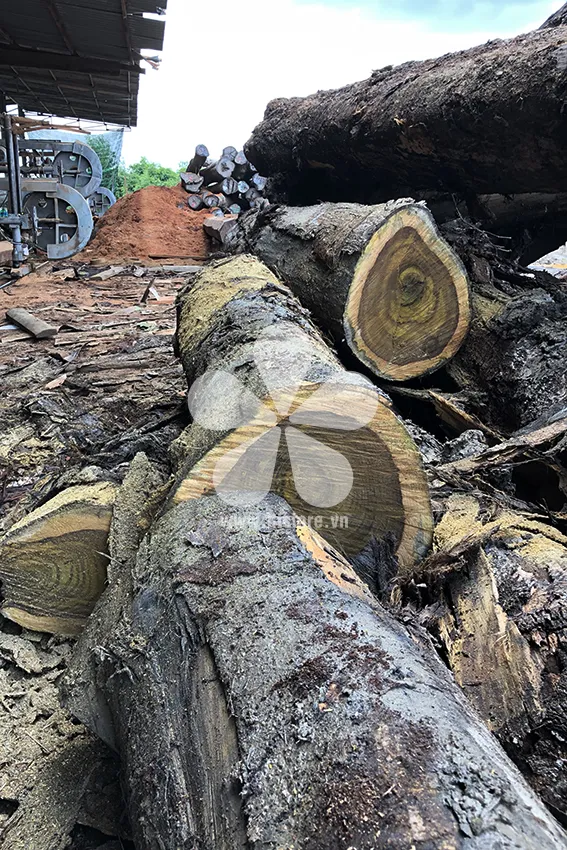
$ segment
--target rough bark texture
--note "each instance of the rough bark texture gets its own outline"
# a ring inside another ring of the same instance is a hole
[[[132,547],[123,572],[111,579],[112,605],[99,608],[82,640],[79,662],[67,681],[67,701],[78,706],[85,722],[119,742],[137,850],[233,850],[237,848],[319,850],[422,847],[539,849],[564,847],[567,836],[545,810],[487,730],[473,714],[431,650],[390,618],[375,601],[344,560],[307,527],[297,528],[288,505],[271,495],[259,511],[257,528],[243,527],[240,512],[214,497],[193,499],[170,509],[152,525],[135,558],[136,520],[126,537]],[[147,484],[147,471],[138,460],[139,488],[132,473],[128,483],[139,510]]]
[[[391,380],[406,380],[434,370],[453,357],[465,338],[470,320],[468,281],[462,264],[441,237],[427,208],[407,198],[373,206],[350,204],[322,204],[306,208],[274,207],[264,212],[251,212],[240,219],[227,238],[226,248],[234,252],[248,251],[258,256],[288,285],[337,344],[345,339],[355,355],[379,376]]]
[[[468,390],[480,419],[500,430],[512,432],[536,420],[547,411],[564,406],[567,395],[567,285],[546,273],[523,268],[506,257],[506,251],[496,247],[487,235],[466,222],[459,221],[442,226],[442,234],[464,262],[468,272],[473,294],[471,330],[465,343],[447,369],[461,388]]]
[[[216,264],[203,271],[180,299],[177,338],[178,349],[190,387],[190,407],[196,422],[176,445],[182,466],[172,498],[177,501],[215,490],[230,500],[232,490],[274,492],[284,496],[300,516],[310,516],[327,539],[350,558],[356,558],[369,582],[382,582],[374,572],[376,546],[388,545],[402,564],[411,564],[429,549],[432,524],[428,492],[417,449],[386,397],[360,376],[346,371],[311,322],[300,304],[260,261],[242,256]],[[352,485],[341,492],[347,476],[353,473]]]
[[[431,605],[421,615],[441,644],[442,651],[459,684],[526,777],[559,819],[567,825],[567,669],[567,538],[550,525],[545,525],[532,516],[507,509],[490,499],[459,495],[450,498],[435,534],[435,551],[417,580],[426,582]]]
[[[378,70],[367,80],[333,91],[325,91],[303,98],[273,100],[245,148],[248,155],[261,172],[273,178],[269,197],[289,203],[308,203],[320,200],[343,200],[374,203],[405,195],[420,196],[431,190],[467,195],[566,191],[567,165],[564,154],[567,131],[567,113],[564,108],[567,83],[563,46],[567,40],[567,31],[557,25],[506,41],[494,41],[457,54]]]

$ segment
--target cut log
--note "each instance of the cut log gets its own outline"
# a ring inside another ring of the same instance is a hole
[[[207,235],[224,245],[228,235],[232,229],[236,226],[236,219],[234,218],[224,217],[220,219],[216,217],[209,217],[204,220],[203,227]]]
[[[66,635],[72,635],[80,632],[105,586],[107,561],[107,541],[116,489],[111,483],[101,482],[93,485],[71,487],[49,501],[13,526],[0,542],[0,578],[2,594],[1,614],[26,628]]]
[[[244,151],[239,151],[234,159],[235,167],[233,174],[234,178],[238,180],[245,179],[250,175],[250,165]]]
[[[151,528],[151,532],[111,585],[89,626],[65,685],[65,703],[90,727],[110,736],[120,750],[134,840],[138,850],[199,847],[205,850],[232,850],[246,846],[338,850],[349,847],[524,848],[564,849],[567,836],[541,804],[483,724],[470,709],[442,665],[415,632],[412,637],[381,609],[347,563],[307,526],[297,526],[286,502],[271,496],[258,512],[258,528],[242,527],[240,511],[215,498],[197,498],[170,509]],[[134,541],[139,529],[122,525],[121,532]]]
[[[238,152],[236,148],[232,146],[226,146],[222,152],[222,156],[234,162],[235,162]]]
[[[180,179],[185,190],[190,193],[198,193],[202,188],[204,181],[204,176],[191,172],[180,173]]]
[[[234,163],[229,159],[225,157],[221,157],[218,161],[214,162],[209,166],[201,170],[201,174],[204,178],[204,182],[206,186],[212,183],[217,183],[223,180],[223,179],[231,177],[234,170]]]
[[[344,337],[356,356],[379,376],[388,380],[404,381],[437,369],[453,357],[465,338],[470,323],[469,294],[466,274],[460,261],[441,237],[427,208],[405,199],[371,207],[349,204],[327,204],[304,208],[272,208],[265,212],[251,212],[240,218],[238,228],[232,232],[228,246],[233,251],[252,251],[287,283],[338,344]]]
[[[567,777],[564,766],[567,762],[567,672],[564,661],[567,648],[565,625],[567,614],[567,539],[559,531],[529,516],[505,509],[485,498],[481,503],[472,496],[452,496],[448,501],[445,515],[435,531],[436,551],[416,578],[427,585],[432,605],[422,615],[440,643],[455,678],[521,770],[556,815],[567,825]]]
[[[471,330],[465,344],[447,368],[451,376],[462,389],[470,391],[471,399],[476,399],[475,411],[480,419],[497,430],[512,432],[529,424],[551,409],[564,407],[567,393],[567,288],[547,273],[521,267],[512,261],[505,250],[501,250],[478,228],[463,221],[458,221],[442,226],[441,233],[465,264],[473,291]]]
[[[172,499],[176,504],[198,493],[217,491],[230,502],[244,492],[251,506],[268,491],[283,495],[299,516],[308,517],[331,543],[354,560],[373,585],[382,584],[383,577],[374,574],[374,552],[377,546],[388,545],[401,563],[409,565],[426,553],[430,542],[432,522],[427,485],[415,445],[387,399],[359,374],[347,373],[308,320],[302,307],[260,261],[251,257],[243,256],[205,268],[194,280],[179,304],[177,346],[190,387],[190,408],[195,421],[181,447],[185,456]]]
[[[230,195],[235,194],[238,190],[238,185],[237,181],[230,177],[208,186],[208,190],[213,193],[218,194]]]
[[[187,172],[199,173],[200,169],[204,166],[209,155],[209,151],[205,145],[199,144],[196,147],[194,156],[189,163],[187,167]]]
[[[12,308],[6,311],[6,316],[8,320],[15,323],[34,336],[38,340],[53,338],[58,332],[58,328],[50,325],[26,310],[22,308]]]
[[[203,197],[199,194],[190,194],[187,200],[188,205],[192,210],[197,211],[204,207],[204,202]]]
[[[567,184],[567,161],[564,155],[567,121],[565,110],[565,71],[561,49],[567,41],[567,31],[560,24],[506,41],[492,41],[473,49],[421,62],[412,62],[375,71],[369,79],[332,91],[323,91],[305,98],[277,99],[268,105],[263,122],[257,127],[244,149],[261,173],[273,178],[270,199],[301,204],[322,200],[343,200],[374,203],[406,195],[421,196],[430,190],[471,195],[562,191]],[[542,127],[545,131],[545,154],[542,150]]]
[[[256,173],[251,177],[249,181],[250,185],[257,189],[261,194],[265,190],[267,182],[267,178],[260,175]]]

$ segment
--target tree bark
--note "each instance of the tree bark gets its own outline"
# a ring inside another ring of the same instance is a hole
[[[284,496],[299,516],[309,517],[333,545],[356,562],[370,583],[381,583],[383,577],[374,574],[376,547],[389,546],[400,563],[409,565],[427,552],[431,537],[432,520],[427,485],[416,446],[391,407],[389,400],[360,375],[346,372],[312,324],[301,305],[261,262],[243,255],[205,268],[179,300],[177,346],[190,388],[189,403],[196,423],[176,444],[176,459],[181,468],[172,499],[176,503],[197,493],[220,492],[228,501],[246,491],[253,509],[256,495],[271,492]]]
[[[511,432],[528,425],[547,411],[564,407],[567,396],[567,289],[548,273],[522,267],[510,259],[505,249],[496,246],[488,235],[469,223],[458,221],[442,226],[441,233],[465,264],[473,292],[471,328],[466,342],[446,369],[461,388],[469,391],[474,410],[483,421],[501,431]]]
[[[459,495],[450,497],[435,533],[435,553],[415,578],[428,587],[427,598],[433,603],[421,615],[441,644],[443,653],[460,686],[528,780],[560,820],[567,825],[567,669],[565,663],[567,656],[567,538],[554,528],[538,521],[535,517],[505,508],[486,498]]]
[[[136,553],[140,511],[150,481],[142,459],[136,458],[119,503],[113,563],[122,563],[80,643],[80,652],[66,682],[66,701],[89,726],[118,743],[137,850],[234,850],[241,847],[322,850],[425,847],[477,848],[520,847],[530,850],[565,847],[566,835],[536,798],[484,725],[471,711],[435,655],[414,632],[411,636],[382,610],[346,562],[307,526],[298,526],[284,501],[271,495],[258,511],[258,528],[244,527],[241,512],[215,497],[195,498],[170,508],[153,525]]]
[[[468,284],[463,266],[441,237],[427,208],[407,199],[370,207],[353,204],[325,204],[304,208],[282,207],[252,212],[240,218],[227,243],[228,250],[253,252],[284,280],[338,344],[345,338],[355,355],[377,375],[388,380],[406,380],[437,369],[453,357],[465,338],[470,322]]]
[[[254,131],[244,150],[260,171],[274,179],[268,193],[272,200],[301,204],[324,200],[374,203],[406,195],[421,197],[430,190],[470,195],[565,191],[567,184],[567,163],[564,156],[567,122],[564,106],[567,84],[561,49],[567,40],[567,31],[558,25],[505,41],[493,41],[473,49],[422,62],[412,62],[375,71],[368,80],[301,98],[273,100],[268,106],[263,121]]]

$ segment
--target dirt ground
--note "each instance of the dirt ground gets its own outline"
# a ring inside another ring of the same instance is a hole
[[[188,278],[184,270],[130,265],[106,280],[95,277],[111,266],[87,264],[81,259],[61,264],[47,264],[0,292],[0,535],[26,512],[42,503],[68,483],[105,476],[109,470],[120,476],[137,450],[163,462],[167,446],[187,422],[185,380],[172,348],[176,293]],[[48,800],[58,796],[72,828],[70,850],[120,850],[130,848],[113,754],[59,706],[57,686],[73,646],[72,641],[24,630],[0,615],[0,846],[14,850],[31,850],[29,836],[38,833],[38,847],[51,846],[42,815],[48,808]],[[23,306],[59,329],[56,337],[39,342],[5,320],[6,309]]]

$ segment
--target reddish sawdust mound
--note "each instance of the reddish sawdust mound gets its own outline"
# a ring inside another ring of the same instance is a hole
[[[196,212],[189,209],[186,203],[187,195],[180,185],[170,188],[153,186],[139,190],[120,199],[104,215],[97,226],[94,237],[80,256],[85,259],[101,259],[117,261],[134,260],[157,260],[163,259],[206,260],[209,253],[209,240],[203,230],[202,223],[209,211]]]

